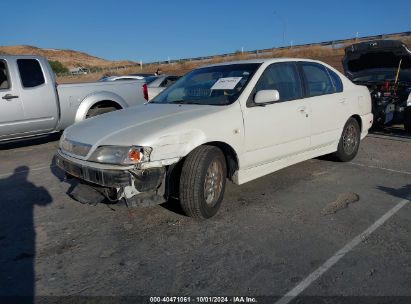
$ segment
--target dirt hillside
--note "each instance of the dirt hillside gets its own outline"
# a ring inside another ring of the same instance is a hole
[[[0,46],[0,54],[13,55],[38,55],[46,57],[49,60],[62,62],[61,63],[68,68],[80,66],[87,67],[96,67],[105,68],[113,66],[125,65],[129,65],[134,63],[131,61],[113,61],[107,60],[90,55],[86,53],[72,50],[48,49],[38,48],[33,46],[21,45],[16,46]]]

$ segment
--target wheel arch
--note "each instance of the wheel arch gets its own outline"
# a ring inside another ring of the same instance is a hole
[[[358,123],[360,128],[360,132],[364,131],[363,130],[363,125],[362,120],[360,116],[361,115],[355,114],[353,115],[349,118],[354,118],[357,122]]]
[[[103,105],[112,106],[118,109],[122,109],[127,107],[126,101],[120,96],[112,92],[101,92],[89,95],[83,99],[76,113],[75,119],[75,123],[76,123],[85,119],[87,114],[90,109],[94,107],[99,105]]]
[[[238,156],[236,152],[232,146],[224,142],[216,141],[212,141],[214,142],[209,142],[202,144],[205,145],[214,146],[218,148],[222,151],[224,155],[226,160],[227,170],[227,177],[231,180],[236,171],[238,171],[239,167],[239,161]]]
[[[212,146],[216,147],[220,149],[224,155],[226,161],[227,169],[227,178],[232,179],[236,171],[238,171],[239,167],[239,161],[238,156],[236,152],[232,146],[224,142],[218,141],[211,141],[209,142],[205,142],[195,146],[181,159],[179,163],[183,163],[189,154],[193,152],[196,149],[201,146]]]

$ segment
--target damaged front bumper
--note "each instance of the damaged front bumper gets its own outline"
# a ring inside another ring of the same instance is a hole
[[[124,199],[129,206],[144,206],[162,203],[166,201],[165,191],[166,167],[138,168],[134,165],[125,166],[109,165],[85,161],[74,158],[65,154],[60,149],[56,155],[56,162],[57,166],[64,170],[67,176],[76,178],[80,181],[80,185],[73,190],[71,196],[82,203],[97,203],[106,199],[110,201],[117,201]]]

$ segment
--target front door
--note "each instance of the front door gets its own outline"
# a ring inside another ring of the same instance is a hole
[[[15,78],[13,76],[13,82],[7,61],[0,59],[0,140],[2,138],[11,136],[13,134],[24,132],[24,111],[18,87],[15,82]]]
[[[307,150],[310,146],[310,109],[307,103],[303,98],[303,93],[301,81],[296,64],[292,62],[285,62],[281,63],[275,63],[267,67],[258,81],[247,103],[247,107],[244,110],[245,142],[245,148],[244,167],[248,168],[260,165],[294,155]],[[256,92],[261,90],[278,90],[280,97],[280,101],[262,106],[252,103]]]

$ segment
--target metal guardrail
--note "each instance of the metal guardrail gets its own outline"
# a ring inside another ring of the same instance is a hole
[[[292,47],[294,49],[305,47],[318,46],[333,46],[347,43],[353,41],[359,42],[363,41],[379,39],[385,39],[396,36],[404,37],[405,36],[411,36],[411,31],[406,32],[394,33],[384,34],[369,36],[358,37],[336,40],[315,43],[294,45]],[[190,58],[172,60],[160,61],[156,61],[145,64],[166,64],[182,62],[193,61],[199,61],[210,60],[216,57],[228,57],[240,54],[237,51],[232,53],[228,53],[217,55],[196,57]],[[269,53],[275,50],[290,49],[291,46],[283,46],[279,47],[271,48],[240,52],[242,54],[248,55]]]
[[[336,40],[314,43],[294,45],[292,46],[284,46],[272,48],[261,49],[249,51],[240,52],[241,54],[248,55],[256,55],[256,56],[265,54],[270,53],[276,50],[281,50],[293,48],[294,49],[316,46],[336,46],[354,41],[358,42],[370,40],[381,39],[385,39],[393,37],[400,37],[411,36],[411,30],[406,32],[402,32],[369,36],[358,37]],[[160,65],[177,63],[201,61],[207,61],[217,57],[227,57],[234,56],[239,54],[239,52],[235,52],[231,53],[228,53],[216,55],[187,58],[170,60],[160,61],[155,61],[143,64],[146,65]],[[107,68],[89,69],[89,73],[114,72],[119,72],[119,71],[137,67],[141,67],[139,63],[134,64]],[[74,76],[68,72],[64,74],[60,74],[57,76]]]

